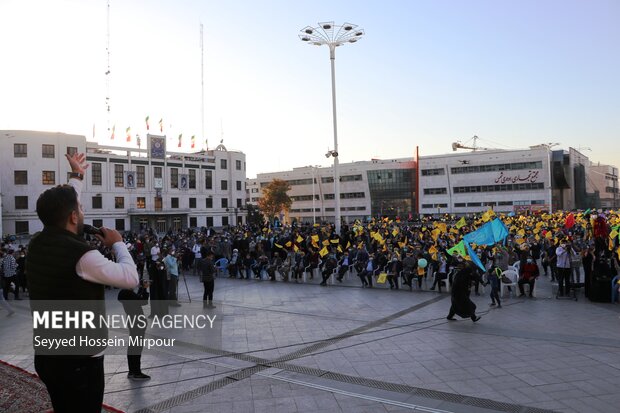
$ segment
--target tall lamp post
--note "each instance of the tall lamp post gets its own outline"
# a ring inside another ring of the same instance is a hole
[[[300,39],[309,44],[319,46],[328,45],[330,50],[331,70],[332,98],[333,119],[334,149],[327,152],[326,157],[334,156],[334,184],[335,188],[334,192],[335,202],[335,229],[337,234],[340,234],[341,224],[339,173],[338,167],[339,163],[338,156],[337,124],[336,103],[335,78],[335,48],[344,44],[357,42],[364,35],[364,31],[354,24],[346,23],[339,25],[335,25],[334,22],[319,23],[317,27],[308,26],[301,30]]]

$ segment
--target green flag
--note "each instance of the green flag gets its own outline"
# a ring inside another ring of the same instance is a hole
[[[467,255],[465,248],[464,242],[461,240],[458,244],[451,248],[446,251],[449,255],[453,256],[455,252],[459,253],[460,256],[464,257],[468,256]]]

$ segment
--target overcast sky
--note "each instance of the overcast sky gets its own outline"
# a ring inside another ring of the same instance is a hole
[[[247,153],[248,175],[314,164],[330,165],[324,155],[333,145],[329,48],[306,45],[297,38],[301,28],[326,21],[357,23],[367,33],[361,41],[336,49],[336,75],[340,162],[412,156],[418,144],[422,155],[450,152],[452,141],[481,137],[480,146],[509,149],[550,142],[582,149],[593,160],[618,165],[620,129],[620,2],[616,0],[422,1],[301,1],[112,0],[110,10],[110,126],[116,125],[116,140],[110,142],[106,112],[106,0],[0,0],[0,129],[24,129],[80,133],[92,140],[93,124],[97,141],[103,144],[124,144],[126,127],[130,127],[134,146],[135,134],[146,135],[145,117],[150,115],[151,131],[158,131],[158,119],[164,119],[164,131],[175,149],[178,135],[183,133],[183,150],[190,151],[190,137],[196,134],[199,147],[202,142],[200,23],[204,25],[205,138],[212,148],[223,138],[226,147]]]

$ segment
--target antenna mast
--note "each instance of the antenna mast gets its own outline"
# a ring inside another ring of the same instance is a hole
[[[202,139],[206,146],[205,150],[208,150],[208,140],[205,139],[205,114],[204,91],[204,52],[203,29],[203,25],[201,22],[200,27],[200,37],[201,59],[201,105],[202,135]]]
[[[108,137],[110,133],[110,117],[111,113],[110,104],[110,51],[110,0],[107,0],[107,30],[106,37],[107,45],[106,43],[107,63],[107,71],[105,72],[106,78],[106,96],[107,120],[107,125]]]

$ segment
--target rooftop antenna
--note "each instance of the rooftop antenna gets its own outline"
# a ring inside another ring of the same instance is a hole
[[[107,126],[108,136],[110,136],[110,119],[111,115],[110,100],[110,46],[110,0],[107,0],[107,25],[106,42],[107,64],[107,71],[105,72],[106,80],[106,95],[105,102],[106,100],[107,118]]]
[[[205,149],[208,150],[208,141],[205,137],[205,114],[204,91],[204,52],[203,29],[203,25],[204,24],[200,23],[200,38],[201,60],[201,112],[202,128],[201,132],[202,134],[202,138],[205,143],[206,147]]]

